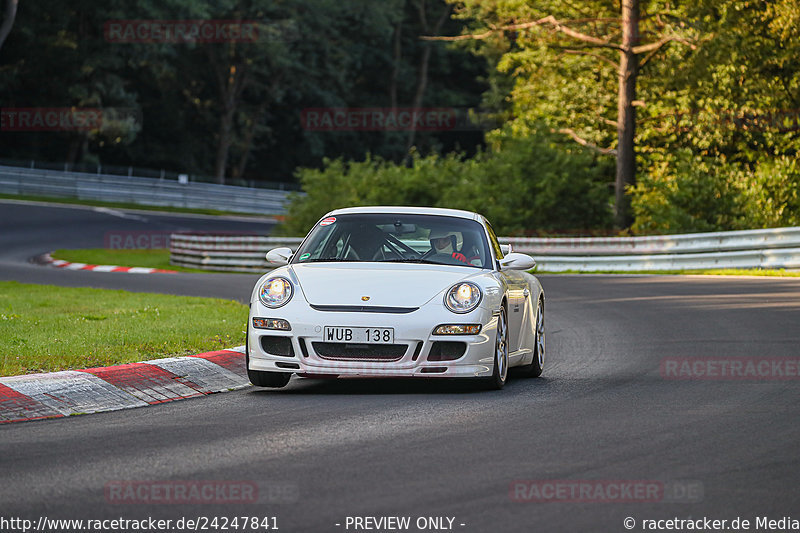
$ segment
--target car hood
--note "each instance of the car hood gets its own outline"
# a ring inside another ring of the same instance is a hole
[[[482,270],[465,267],[442,265],[381,263],[312,263],[291,265],[306,299],[311,305],[337,305],[403,307],[420,307],[444,290],[457,282],[478,274]]]

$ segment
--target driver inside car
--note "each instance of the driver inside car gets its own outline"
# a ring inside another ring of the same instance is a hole
[[[437,230],[432,230],[429,236],[432,250],[436,255],[445,255],[466,263],[467,259],[463,254],[456,251],[457,241],[456,235],[452,232]]]

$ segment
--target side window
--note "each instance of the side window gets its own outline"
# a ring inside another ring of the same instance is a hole
[[[490,241],[490,245],[494,251],[495,257],[499,260],[504,257],[497,238],[495,233],[491,225],[486,220],[486,225],[489,235]]]

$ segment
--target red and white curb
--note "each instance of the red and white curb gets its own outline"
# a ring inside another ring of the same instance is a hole
[[[183,357],[175,357],[107,367],[8,377],[0,377],[0,424],[5,423],[101,412],[139,407],[244,388],[249,385],[243,347]]]
[[[39,256],[39,262],[51,266],[68,270],[76,270],[100,272],[125,273],[136,274],[166,273],[175,274],[178,271],[143,267],[128,267],[112,265],[97,265],[91,264],[70,262],[63,260],[53,259],[50,253]]]

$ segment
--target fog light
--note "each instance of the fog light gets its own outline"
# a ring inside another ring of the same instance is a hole
[[[263,318],[253,317],[253,327],[259,329],[266,329],[277,330],[290,331],[291,327],[288,321],[283,319]]]
[[[440,325],[435,328],[433,334],[438,335],[475,335],[479,333],[481,329],[481,325],[477,324],[451,324],[447,325]]]

